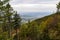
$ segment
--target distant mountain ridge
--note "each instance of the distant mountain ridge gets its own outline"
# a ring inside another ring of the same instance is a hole
[[[25,21],[37,19],[48,15],[51,15],[51,12],[24,12],[26,13],[22,12],[24,13],[20,13],[20,15],[23,21],[24,19]]]

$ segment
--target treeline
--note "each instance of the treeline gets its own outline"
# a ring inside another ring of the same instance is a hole
[[[28,20],[28,23],[25,23],[21,24],[21,19],[19,15],[18,13],[17,15],[17,12],[13,10],[13,9],[9,3],[9,0],[0,0],[0,40],[60,40],[60,10],[59,12],[60,8],[60,3],[58,3],[57,8],[57,12],[56,13],[45,17],[40,19],[35,20],[31,22],[32,21]]]

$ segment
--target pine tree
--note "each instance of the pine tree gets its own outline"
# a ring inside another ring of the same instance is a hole
[[[3,32],[2,32],[3,34],[6,30],[7,24],[6,26],[7,21],[6,18],[8,17],[6,16],[7,12],[6,13],[7,9],[6,11],[7,8],[8,10],[7,5],[9,1],[10,0],[0,0],[0,20],[1,18],[0,23],[2,24],[2,28]],[[3,35],[2,34],[2,36],[3,36]]]
[[[16,14],[14,12],[13,8],[10,6],[10,4],[9,4],[9,0],[0,0],[0,26],[2,24],[2,30],[3,30],[3,32],[7,32],[8,31],[8,38],[11,38],[11,33],[12,31],[11,31],[12,29],[11,28],[14,26],[14,29],[16,30],[17,39],[18,39],[18,32],[17,32],[18,30],[17,29],[19,29],[20,23],[21,23],[21,18],[20,18],[19,14],[16,13]],[[14,25],[13,25],[13,22],[14,22]],[[12,24],[13,26],[11,26]],[[13,18],[13,17],[15,17]],[[15,15],[14,14],[15,14]],[[14,15],[14,16],[13,16]]]
[[[5,13],[5,7],[9,0],[0,0],[0,23],[1,21],[3,31],[6,31],[3,29],[5,29],[4,25],[5,26],[4,22],[5,22],[4,18],[5,20],[5,15],[6,11]]]
[[[21,21],[21,19],[19,15],[19,13],[18,15],[16,11],[16,14],[14,16],[14,22],[15,26],[14,24],[14,29],[18,29],[20,25]],[[18,27],[17,28],[17,26],[18,26]]]
[[[8,25],[8,29],[9,39],[11,35],[10,33],[11,31],[11,25],[10,27],[11,20],[10,22],[11,17],[10,13],[9,10],[10,12],[10,7],[9,2],[6,6],[6,16]]]
[[[60,12],[60,1],[57,5],[57,12]]]
[[[20,28],[21,23],[21,19],[19,15],[19,13],[18,15],[16,11],[16,14],[14,16],[14,28],[16,31],[16,33],[15,40],[19,40],[19,37],[18,32]]]
[[[15,14],[13,9],[10,5],[9,3],[8,3],[5,8],[5,10],[6,14],[5,14],[7,26],[8,31],[8,35],[9,39],[11,36],[12,28],[14,26],[10,26],[13,24],[13,19],[14,21],[13,16]]]

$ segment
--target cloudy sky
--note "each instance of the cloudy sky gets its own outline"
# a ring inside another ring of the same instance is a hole
[[[11,5],[16,11],[21,12],[52,12],[56,11],[56,4],[60,1],[58,0],[11,0],[10,3]]]

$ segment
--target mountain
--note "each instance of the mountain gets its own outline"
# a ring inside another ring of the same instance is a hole
[[[51,12],[21,12],[20,15],[22,19],[22,20],[26,21],[31,20],[33,20],[44,17],[44,16],[51,15]]]
[[[31,25],[33,23],[37,25],[39,25],[37,26],[41,28],[40,31],[43,30],[41,31],[45,31],[43,32],[50,35],[47,35],[51,38],[49,39],[54,39],[55,40],[59,39],[60,40],[60,12],[56,13],[46,16],[42,18],[39,18],[31,22]],[[45,36],[46,36],[46,35],[45,34]]]

